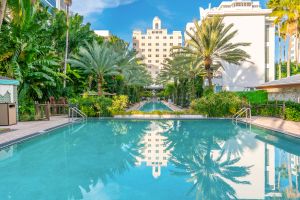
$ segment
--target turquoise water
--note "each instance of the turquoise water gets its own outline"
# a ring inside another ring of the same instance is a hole
[[[273,194],[285,196],[287,188],[291,187],[296,194],[296,180],[299,186],[299,161],[300,151],[299,140],[278,137],[269,131],[253,127],[251,129],[241,124],[236,125],[226,120],[190,120],[182,121],[174,120],[158,121],[92,120],[82,124],[76,124],[58,129],[50,133],[10,147],[0,152],[0,194],[1,200],[11,199],[18,200],[71,200],[75,199],[94,200],[184,200],[252,199],[264,199]]]
[[[148,102],[144,104],[140,109],[140,111],[149,112],[157,110],[162,111],[173,111],[170,108],[161,102]]]

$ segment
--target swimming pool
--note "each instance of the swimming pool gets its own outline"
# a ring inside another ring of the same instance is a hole
[[[294,192],[297,178],[300,155],[299,141],[278,137],[268,130],[252,127],[241,124],[236,125],[228,120],[163,120],[159,121],[125,120],[90,120],[86,123],[70,125],[0,151],[0,194],[1,200],[12,199],[16,200],[55,199],[67,200],[72,199],[109,200],[164,200],[231,199],[235,197],[239,199],[264,199],[271,195],[282,195],[291,184]]]
[[[148,112],[149,112],[157,110],[162,111],[172,111],[172,109],[171,109],[163,103],[158,101],[159,102],[151,102],[153,101],[145,103],[139,110],[141,111]]]

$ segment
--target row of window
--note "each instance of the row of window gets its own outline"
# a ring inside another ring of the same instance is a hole
[[[156,54],[155,57],[157,57],[157,58],[161,56],[158,54]],[[168,56],[165,54],[163,54],[163,57],[166,58]],[[148,58],[152,57],[151,53],[150,55],[149,53]]]
[[[160,46],[160,44],[159,43],[155,43],[155,46]],[[145,43],[141,43],[141,46],[145,46],[146,44]],[[170,46],[174,46],[174,43],[169,43]],[[134,48],[136,45],[137,47],[137,43],[133,43]],[[148,43],[148,46],[152,46],[152,43]],[[163,43],[163,46],[167,46],[167,43]],[[183,43],[178,43],[178,46],[181,46],[182,44]]]
[[[152,52],[152,49],[148,49],[148,52]],[[163,49],[163,52],[167,52],[167,49]],[[145,52],[147,50],[143,49],[142,48],[142,52]],[[156,52],[159,52],[159,49],[155,49]]]
[[[160,151],[158,150],[153,150],[153,153],[154,152],[158,154]],[[146,152],[151,153],[152,153],[152,151],[152,150],[149,150]],[[162,153],[167,153],[167,151],[165,150],[163,150]],[[144,150],[143,153],[145,152]]]
[[[167,160],[167,158],[165,157],[163,157],[163,160]],[[156,160],[159,160],[159,157],[155,157]],[[151,157],[148,157],[148,160],[151,160]],[[162,164],[162,163],[161,162],[161,164]]]
[[[158,144],[156,144],[155,147],[159,147],[160,145]],[[161,145],[161,146],[166,147],[166,145],[165,144]],[[148,144],[148,147],[151,147],[151,144]]]

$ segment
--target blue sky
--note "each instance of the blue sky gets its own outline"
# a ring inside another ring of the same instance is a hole
[[[132,32],[135,28],[144,30],[151,27],[152,19],[156,16],[160,17],[162,21],[162,26],[170,30],[168,31],[179,30],[184,31],[186,23],[199,18],[199,6],[207,8],[210,2],[214,6],[218,6],[222,0],[145,0],[73,0],[73,5],[72,7],[73,11],[78,12],[85,17],[85,21],[91,23],[93,29],[109,30],[114,34],[131,43],[131,36]],[[262,7],[265,7],[266,0],[260,0]]]

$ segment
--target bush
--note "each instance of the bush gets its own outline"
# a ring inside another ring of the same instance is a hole
[[[35,106],[33,101],[20,101],[18,106],[18,110],[19,120],[22,121],[31,121],[35,120]]]
[[[118,96],[114,96],[113,98],[112,105],[108,108],[109,110],[112,114],[112,115],[124,113],[127,107],[128,107],[129,99],[128,101],[128,96],[122,95]]]
[[[266,103],[268,102],[268,95],[266,91],[262,90],[258,90],[256,91],[240,92],[236,92],[237,95],[246,100],[251,104]]]
[[[285,103],[285,111],[284,115],[285,119],[293,121],[300,121],[300,105],[299,103],[291,102],[290,101]]]
[[[197,113],[207,115],[210,117],[226,117],[234,115],[242,106],[243,105],[243,101],[239,98],[239,96],[232,92],[222,92],[218,93],[210,93],[206,96],[203,97],[199,99],[194,100],[191,104],[191,109],[193,110]]]
[[[83,112],[89,117],[108,117],[113,115],[109,109],[112,105],[112,100],[109,98],[102,96],[88,96],[90,97],[85,97],[75,98],[70,100],[70,103],[78,105],[79,109]]]

